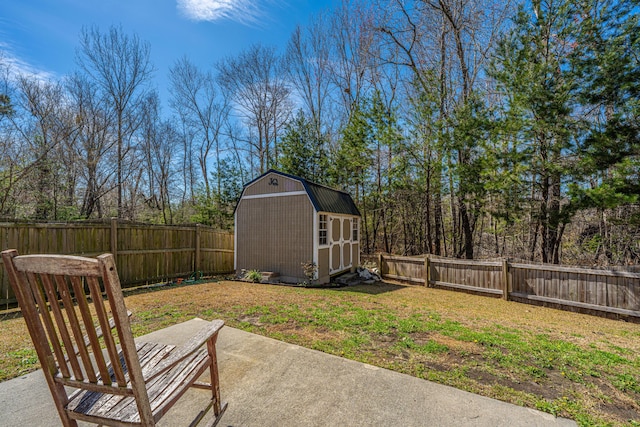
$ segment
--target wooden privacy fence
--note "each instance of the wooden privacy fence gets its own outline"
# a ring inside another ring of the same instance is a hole
[[[43,223],[21,222],[0,223],[0,249],[16,248],[20,254],[47,253],[69,254],[93,257],[109,251],[114,254],[122,286],[129,286],[145,283],[153,283],[172,278],[189,276],[199,272],[204,275],[229,273],[233,271],[234,242],[233,233],[217,231],[207,226],[195,225],[170,226],[141,224],[121,222],[114,219],[104,222]],[[16,302],[3,269],[0,267],[0,308]]]
[[[640,273],[636,273],[616,270],[603,270],[547,265],[538,265],[510,262],[506,259],[501,261],[480,261],[444,258],[428,256],[412,257],[385,255],[380,254],[376,257],[362,257],[376,262],[383,278],[397,279],[424,285],[496,296],[520,302],[551,304],[586,311],[592,311],[640,318]]]

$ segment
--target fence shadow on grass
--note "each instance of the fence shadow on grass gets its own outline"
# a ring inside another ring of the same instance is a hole
[[[368,294],[372,295],[376,295],[395,291],[400,290],[412,285],[403,285],[382,281],[371,284],[361,284],[349,286],[344,287],[335,289],[337,291],[355,292]]]

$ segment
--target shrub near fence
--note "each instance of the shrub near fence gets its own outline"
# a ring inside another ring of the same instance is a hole
[[[391,278],[419,284],[495,296],[520,302],[552,305],[576,310],[634,317],[640,319],[640,273],[612,270],[603,270],[547,265],[536,265],[504,261],[480,261],[442,258],[430,256],[410,257],[386,255],[380,254],[376,256],[363,256],[362,259],[376,262],[383,278]]]
[[[122,222],[115,220],[103,222],[40,223],[28,222],[12,222],[0,223],[0,246],[2,250],[16,248],[20,254],[47,253],[69,254],[93,257],[111,251],[115,256],[119,275],[123,286],[130,286],[146,283],[153,283],[177,277],[186,277],[198,271],[205,275],[229,273],[233,271],[233,233],[217,231],[209,227],[199,225],[181,226],[151,225]],[[0,309],[16,302],[5,274],[4,268],[0,268]]]

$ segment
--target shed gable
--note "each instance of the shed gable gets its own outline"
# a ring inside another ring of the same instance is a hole
[[[306,191],[302,183],[298,180],[273,172],[269,172],[264,175],[249,183],[244,190],[243,196],[254,196],[258,195],[291,192],[295,192]]]
[[[291,195],[306,194],[316,212],[321,212],[332,213],[356,216],[361,216],[352,198],[348,193],[315,183],[308,181],[305,179],[277,171],[272,169],[245,185],[238,205],[241,203],[242,199],[285,195],[284,193],[292,193],[287,195]]]

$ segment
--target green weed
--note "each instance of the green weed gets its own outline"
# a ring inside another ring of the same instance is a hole
[[[12,352],[8,352],[8,356],[12,358],[17,360],[17,362],[22,368],[29,369],[30,367],[39,363],[37,354],[34,349],[22,349]]]
[[[618,389],[624,392],[631,391],[636,393],[640,393],[640,383],[637,378],[633,375],[626,373],[615,375],[611,380],[613,385]]]

